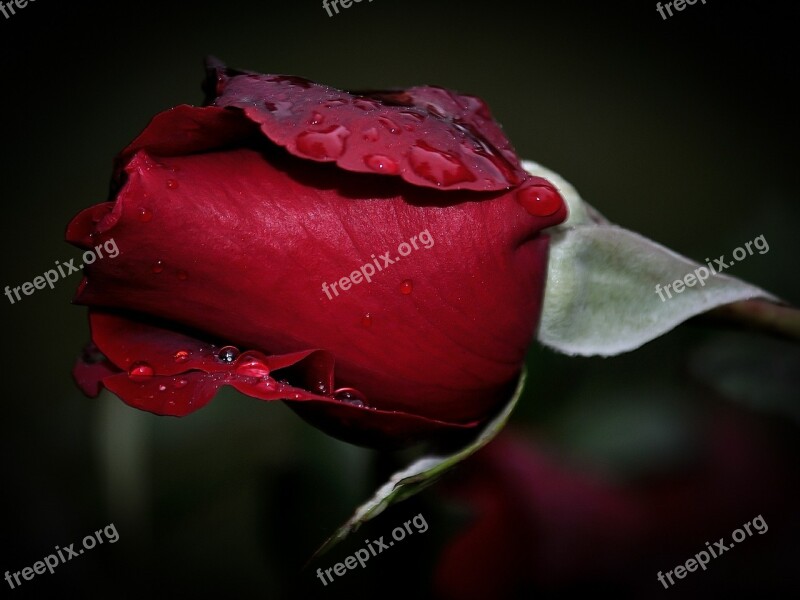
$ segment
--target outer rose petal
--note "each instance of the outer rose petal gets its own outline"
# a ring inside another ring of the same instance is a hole
[[[75,368],[75,377],[88,395],[96,396],[102,384],[133,407],[161,415],[184,416],[205,406],[223,385],[230,385],[242,393],[261,400],[287,400],[302,414],[324,415],[328,433],[352,442],[373,447],[390,447],[404,445],[426,436],[468,431],[477,423],[448,423],[399,412],[379,410],[340,400],[318,392],[332,389],[334,378],[332,357],[324,351],[309,351],[279,356],[267,356],[255,351],[242,352],[233,362],[227,363],[218,358],[220,346],[139,320],[111,313],[91,311],[90,318],[94,346],[88,348]],[[285,382],[284,377],[291,377],[296,385]],[[317,387],[317,394],[308,390]]]
[[[298,157],[324,162],[335,161],[340,168],[355,172],[398,175],[408,182],[420,186],[452,190],[500,191],[515,186],[528,178],[509,143],[489,114],[486,105],[474,97],[454,95],[440,88],[413,88],[407,92],[376,93],[382,102],[364,95],[356,95],[296,77],[248,73],[217,67],[210,70],[209,76],[214,106],[240,107],[250,119],[258,124],[269,139]]]

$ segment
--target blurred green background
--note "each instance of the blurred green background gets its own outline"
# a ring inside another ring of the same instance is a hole
[[[180,103],[201,103],[202,57],[212,53],[233,67],[302,76],[338,87],[361,89],[437,84],[484,97],[521,154],[559,172],[608,218],[697,260],[718,256],[763,233],[771,248],[728,271],[798,305],[798,182],[797,6],[715,1],[691,6],[664,22],[651,2],[432,3],[419,0],[361,2],[330,19],[319,2],[108,2],[39,0],[0,22],[1,107],[2,287],[28,282],[54,264],[80,255],[63,241],[65,225],[79,209],[106,199],[112,157],[138,133],[155,113]],[[234,597],[393,597],[403,591],[427,598],[436,557],[469,513],[442,501],[435,489],[391,510],[363,530],[371,540],[422,511],[431,530],[393,549],[393,554],[324,588],[310,571],[298,571],[310,554],[394,466],[397,460],[337,442],[311,429],[282,405],[268,405],[225,391],[207,408],[183,420],[163,419],[128,408],[111,395],[86,400],[71,382],[70,369],[88,334],[84,308],[70,305],[78,274],[13,305],[1,300],[5,347],[2,428],[2,516],[0,520],[0,572],[17,570],[113,521],[121,537],[116,545],[100,547],[9,593],[32,598],[70,590],[83,597],[201,597],[221,593]],[[777,438],[795,439],[800,393],[798,347],[742,333],[725,336],[703,325],[684,327],[634,353],[613,359],[573,359],[532,348],[530,382],[513,425],[546,444],[566,463],[624,481],[690,463],[712,404],[734,407]],[[796,564],[797,517],[776,517],[759,551]],[[360,535],[319,564],[329,566],[362,546]],[[696,552],[694,546],[676,554],[676,562]],[[630,574],[631,579],[655,579],[649,572]],[[698,533],[701,537],[728,534],[717,529]],[[756,515],[746,511],[729,529]],[[729,567],[732,590],[741,582]]]

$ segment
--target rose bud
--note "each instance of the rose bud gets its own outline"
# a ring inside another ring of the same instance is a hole
[[[404,91],[348,93],[299,78],[236,71],[217,64],[210,66],[205,107],[182,105],[159,114],[117,158],[110,201],[84,210],[68,225],[67,240],[88,250],[113,238],[120,256],[88,264],[75,301],[89,306],[93,349],[79,360],[74,375],[85,393],[96,394],[101,384],[132,406],[161,415],[184,416],[207,404],[223,384],[260,400],[285,400],[304,418],[334,436],[362,445],[392,447],[474,430],[509,400],[540,317],[549,239],[540,231],[565,220],[567,209],[555,186],[524,171],[513,149],[481,100],[436,87],[416,87]]]

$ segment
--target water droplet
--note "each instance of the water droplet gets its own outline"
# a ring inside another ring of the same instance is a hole
[[[216,357],[222,362],[230,364],[236,360],[240,353],[238,349],[234,346],[228,346],[221,348]]]
[[[147,363],[142,361],[131,363],[128,373],[128,376],[132,379],[138,381],[145,381],[154,376],[154,369]]]
[[[364,159],[365,164],[371,169],[376,172],[392,175],[399,173],[399,165],[392,159],[383,155],[376,154],[366,156]]]
[[[340,106],[347,104],[348,103],[344,100],[340,99],[333,99],[327,102],[323,105],[327,108],[332,108]]]
[[[379,137],[380,137],[377,128],[371,127],[363,132],[363,139],[366,141],[374,142],[378,141]]]
[[[324,117],[321,113],[317,112],[313,112],[312,115],[310,122],[311,125],[316,125],[320,124],[324,121]]]
[[[179,270],[176,272],[176,276],[178,280],[184,281],[188,279],[188,273],[183,270]]]
[[[175,380],[173,383],[173,388],[178,389],[180,389],[188,385],[189,381],[186,379],[180,378],[182,379]]]
[[[167,179],[166,182],[166,187],[171,190],[176,190],[179,186],[179,184],[177,180],[173,179]]]
[[[329,392],[329,388],[328,384],[324,381],[319,380],[315,384],[311,386],[311,391],[318,394],[323,395],[327,395]]]
[[[156,260],[151,267],[152,272],[156,274],[163,272],[164,268],[162,260]]]
[[[431,147],[426,142],[419,140],[409,153],[409,160],[411,167],[417,175],[437,185],[451,185],[466,181],[475,181],[475,177],[457,157]]]
[[[298,151],[311,158],[322,160],[335,160],[343,154],[345,149],[345,139],[349,136],[350,132],[344,127],[340,125],[334,125],[322,131],[307,131],[300,134],[296,140],[296,146]]]
[[[270,374],[270,369],[261,359],[251,353],[247,352],[238,357],[237,361],[237,365],[235,370],[237,374],[243,376],[261,378],[261,379],[268,378]]]
[[[544,217],[549,216],[555,213],[560,209],[564,202],[561,196],[555,188],[548,184],[535,184],[520,189],[517,193],[517,200],[528,213],[534,216]]]
[[[373,110],[381,106],[377,101],[364,98],[358,98],[353,101],[353,106],[362,110],[368,111]]]
[[[333,398],[335,399],[354,406],[361,407],[366,406],[366,397],[359,391],[353,388],[340,388],[334,392]]]
[[[361,319],[361,323],[364,328],[368,329],[372,327],[373,322],[373,318],[371,314],[370,313],[366,313]]]
[[[406,295],[410,294],[413,290],[413,284],[412,280],[408,279],[402,281],[400,285],[400,292]]]
[[[413,111],[407,110],[405,110],[400,112],[402,115],[411,117],[412,118],[419,122],[423,122],[426,118],[421,114]]]
[[[173,356],[174,361],[177,363],[184,363],[188,361],[190,357],[190,353],[185,350],[178,350]]]
[[[137,215],[140,222],[148,222],[153,218],[153,213],[150,209],[146,208],[140,208]]]
[[[378,122],[391,133],[397,135],[402,133],[401,127],[389,119],[384,117],[378,118]]]
[[[162,392],[167,390],[167,386],[163,384],[159,384],[158,389],[158,390]]]

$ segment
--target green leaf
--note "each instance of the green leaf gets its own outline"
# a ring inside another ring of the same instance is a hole
[[[471,455],[491,441],[504,427],[522,392],[527,375],[523,370],[518,382],[517,387],[511,399],[499,414],[483,428],[470,444],[451,454],[426,456],[419,459],[406,468],[394,474],[389,481],[378,489],[371,499],[359,507],[350,519],[337,530],[315,553],[309,561],[310,562],[327,552],[366,522],[377,516],[389,506],[413,496],[432,484],[451,468]]]
[[[609,223],[596,211],[582,200],[573,187],[556,174],[534,163],[525,162],[524,166],[533,174],[546,177],[559,188],[569,207],[570,216],[566,222],[548,230],[551,240],[547,285],[538,338],[546,346],[569,355],[595,355],[610,356],[635,349],[667,332],[688,319],[721,306],[754,298],[778,301],[775,297],[755,286],[721,273],[713,274],[710,269],[636,233]],[[680,293],[663,289],[677,280],[685,280],[688,284]],[[727,255],[724,261],[729,265],[732,259]]]

